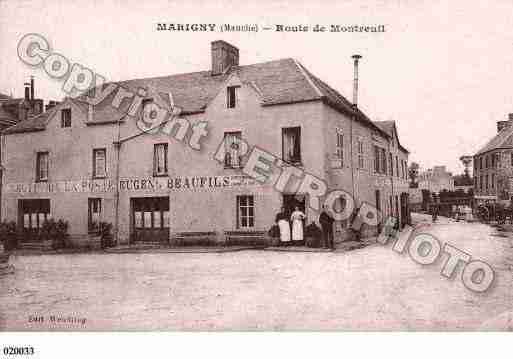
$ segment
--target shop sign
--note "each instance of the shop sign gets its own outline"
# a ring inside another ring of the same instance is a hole
[[[231,187],[256,185],[257,181],[250,177],[241,175],[236,175],[232,176],[193,176],[134,178],[126,178],[120,179],[116,186],[115,182],[109,179],[101,179],[89,180],[91,179],[48,182],[22,183],[9,183],[5,185],[4,193],[18,193],[22,194],[31,193],[90,193],[113,192],[117,190],[121,192],[141,191],[160,192],[196,190],[202,189],[209,190],[213,190]]]

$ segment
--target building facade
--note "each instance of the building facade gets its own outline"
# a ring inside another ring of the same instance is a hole
[[[407,182],[408,151],[400,144],[394,122],[373,122],[341,95],[311,73],[293,58],[243,66],[239,65],[238,49],[222,40],[211,43],[212,70],[185,74],[125,81],[112,85],[114,89],[109,92],[111,84],[94,89],[88,95],[101,100],[94,103],[84,101],[84,97],[68,98],[42,114],[7,129],[2,135],[4,182],[2,206],[5,220],[15,220],[26,234],[35,233],[46,218],[62,218],[69,222],[71,236],[84,236],[95,231],[100,221],[113,223],[118,243],[132,243],[138,241],[173,241],[182,233],[214,233],[218,236],[228,232],[267,231],[274,223],[276,214],[283,205],[289,213],[296,205],[306,212],[307,222],[317,221],[319,213],[312,208],[312,190],[305,182],[305,172],[325,183],[327,191],[340,189],[354,195],[357,207],[364,202],[374,205],[386,215],[396,215],[406,221],[408,209]],[[274,167],[280,167],[263,183],[243,172],[251,155],[247,143],[275,156]],[[177,114],[172,119],[149,131],[145,126],[159,115],[161,109]],[[337,235],[343,238],[346,222],[336,222]],[[288,169],[292,174],[285,183],[281,174]]]
[[[446,170],[446,166],[435,166],[431,169],[429,169],[420,173],[418,177],[418,187],[421,191],[423,189],[428,190],[432,193],[438,193],[444,190],[450,191],[454,191],[455,187],[454,180],[452,174]]]
[[[474,196],[477,204],[489,202],[496,202],[505,204],[509,204],[513,197],[513,125],[513,114],[508,114],[508,120],[497,122],[497,134],[473,156],[474,170]]]

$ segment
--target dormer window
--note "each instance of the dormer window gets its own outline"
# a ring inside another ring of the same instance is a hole
[[[61,112],[61,126],[62,128],[66,128],[71,127],[71,108],[66,108],[68,109],[62,109]]]
[[[227,108],[235,108],[237,103],[237,93],[240,86],[230,86],[228,87],[227,88]]]

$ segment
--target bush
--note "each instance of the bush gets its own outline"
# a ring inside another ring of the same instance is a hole
[[[70,246],[67,240],[69,236],[68,231],[68,222],[61,219],[57,221],[53,219],[48,219],[43,222],[40,231],[39,236],[40,240],[47,241],[51,241],[53,249],[60,249],[65,248]]]
[[[305,229],[305,243],[307,247],[317,248],[321,247],[321,243],[322,233],[321,229],[317,226],[315,222],[310,223]]]
[[[99,229],[99,233],[101,242],[101,246],[102,248],[113,247],[114,243],[112,233],[112,229],[113,227],[112,223],[106,222],[100,222],[98,227]]]
[[[14,221],[4,222],[0,223],[0,241],[3,245],[5,251],[10,251],[17,248],[18,241],[16,225]]]
[[[271,238],[276,238],[280,237],[280,233],[279,226],[275,224],[269,229],[268,234]]]

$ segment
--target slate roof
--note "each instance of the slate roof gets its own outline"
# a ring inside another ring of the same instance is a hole
[[[30,117],[26,120],[18,122],[17,124],[6,129],[1,133],[6,134],[18,133],[29,132],[42,131],[46,129],[46,126],[51,116],[55,111],[55,107],[49,110],[33,117]]]
[[[159,77],[128,80],[115,83],[134,93],[141,87],[148,89],[148,97],[154,97],[157,93],[161,100],[170,104],[169,93],[173,95],[174,104],[182,109],[182,114],[190,114],[203,112],[219,92],[231,75],[236,74],[242,83],[250,85],[259,95],[263,106],[321,100],[339,111],[349,114],[353,113],[352,104],[340,94],[312,74],[291,57],[279,60],[243,66],[234,66],[221,75],[212,76],[210,71],[203,71]],[[130,105],[131,100],[125,100],[118,109],[111,107],[112,101],[117,92],[117,88],[104,100],[94,107],[93,124],[110,123],[118,121],[124,118]],[[9,129],[3,133],[27,132],[31,129],[40,130],[46,123],[46,118],[38,117],[24,121]],[[370,120],[364,113],[359,110],[357,119],[362,122],[387,136],[388,134]],[[87,106],[80,97],[72,101],[87,111]],[[90,94],[94,94],[95,89],[91,89]]]
[[[503,148],[513,148],[513,126],[511,125],[504,128],[478,151],[475,155],[479,155],[496,149]]]
[[[375,122],[373,123],[379,127],[391,137],[393,137],[394,132],[396,133],[397,141],[398,139],[399,148],[403,150],[404,152],[409,153],[409,152],[406,148],[402,146],[399,140],[399,138],[397,134],[397,129],[395,121],[373,121]]]
[[[0,104],[0,129],[2,129],[15,125],[17,122],[17,118],[12,113],[8,111],[3,108],[1,102]]]

